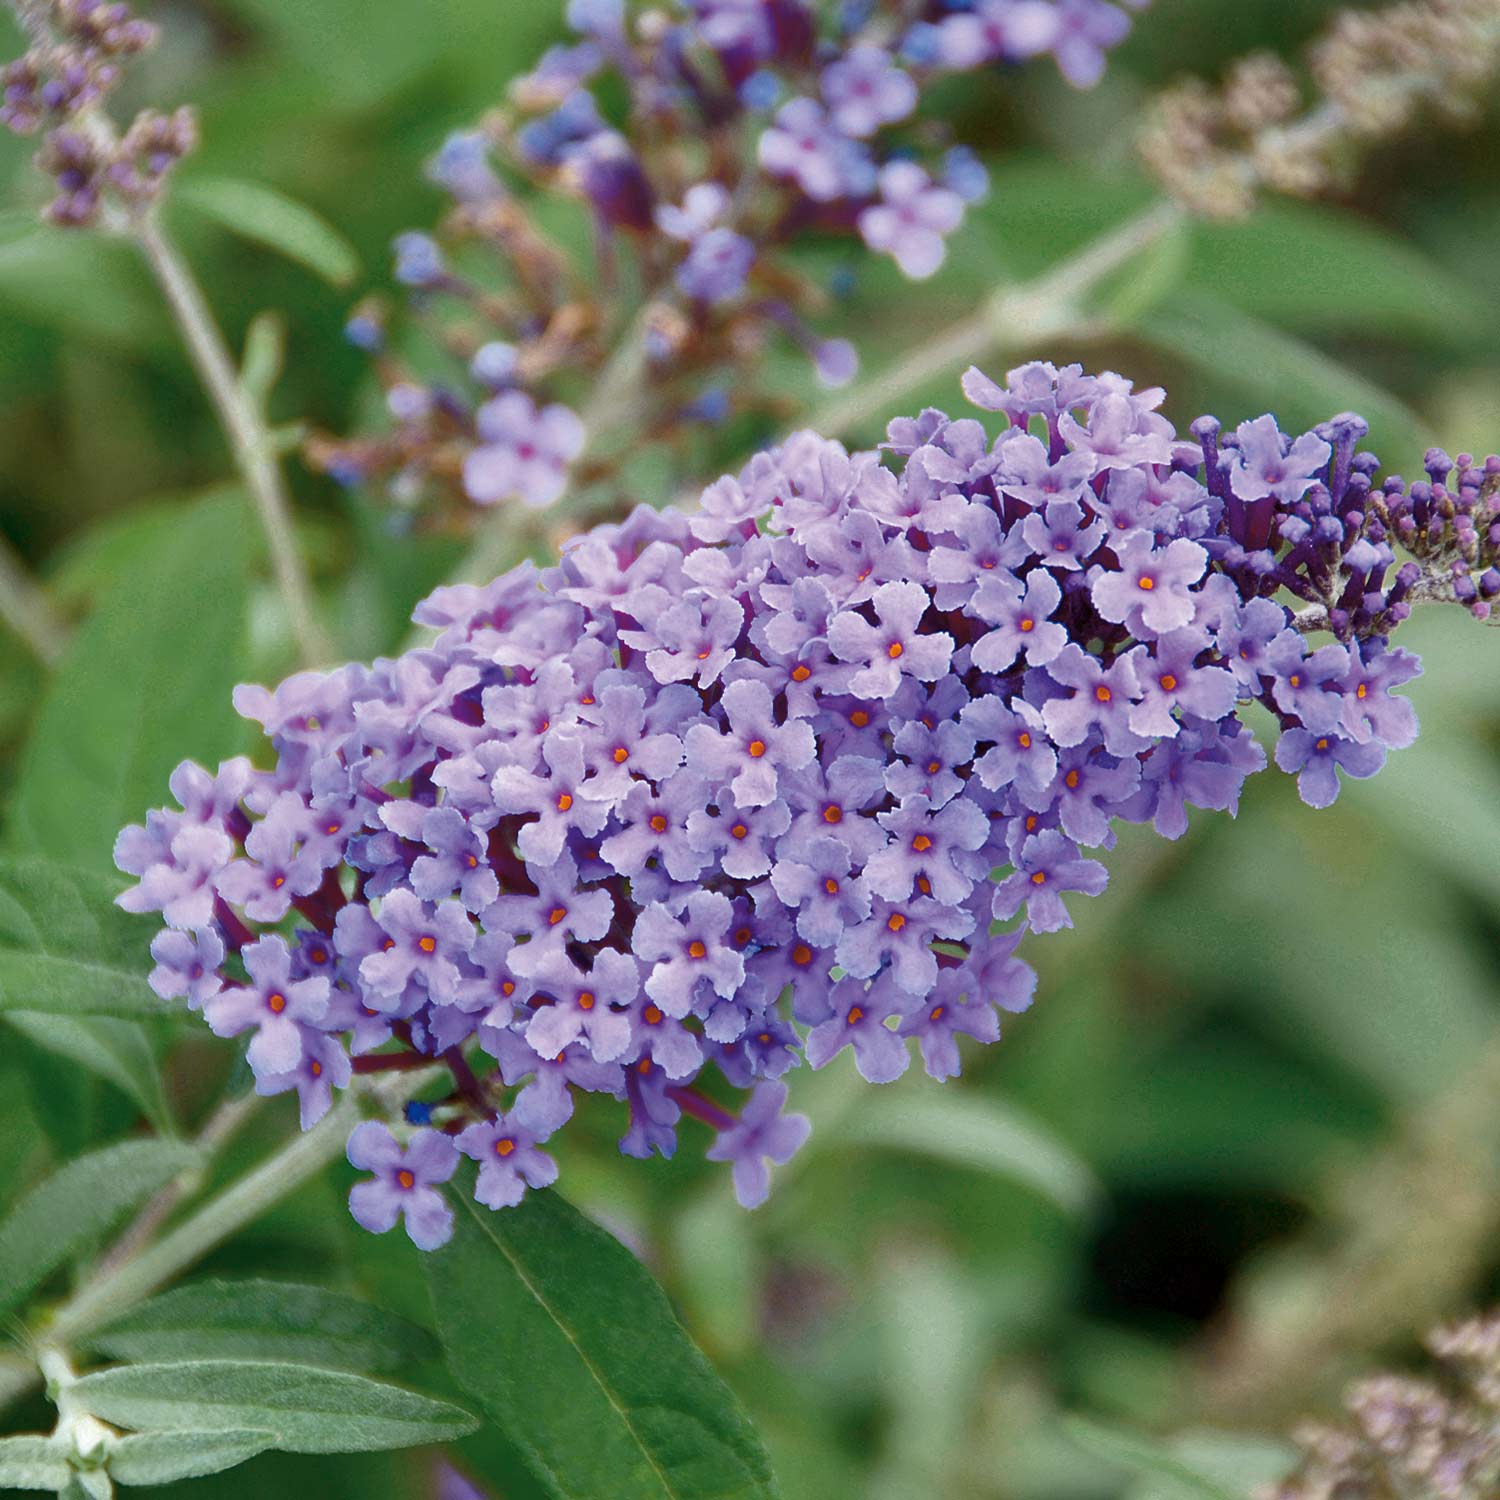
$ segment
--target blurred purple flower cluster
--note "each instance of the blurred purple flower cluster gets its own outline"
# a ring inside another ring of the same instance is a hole
[[[182,108],[169,115],[153,110],[141,111],[120,138],[97,110],[122,79],[125,61],[155,45],[157,29],[114,0],[30,0],[16,9],[33,45],[22,57],[0,68],[0,124],[19,136],[46,130],[36,165],[55,182],[56,194],[45,214],[58,225],[78,227],[95,223],[108,197],[128,209],[137,209],[155,199],[171,169],[197,145],[197,128],[193,110]]]
[[[349,1155],[373,1175],[352,1200],[361,1223],[384,1230],[402,1213],[419,1244],[441,1240],[448,1213],[435,1189],[466,1154],[479,1164],[478,1198],[498,1208],[557,1176],[543,1143],[571,1118],[580,1091],[625,1101],[624,1152],[671,1155],[684,1111],[707,1123],[747,1205],[807,1135],[806,1121],[781,1115],[788,1069],[823,1066],[847,1047],[866,1080],[886,1083],[905,1072],[914,1040],[933,1078],[959,1073],[958,1036],[995,1042],[1001,1011],[1027,1007],[1036,976],[1014,953],[1024,934],[1070,927],[1069,897],[1100,894],[1120,820],[1180,838],[1191,807],[1235,811],[1245,778],[1267,762],[1241,711],[1260,704],[1280,730],[1274,758],[1318,808],[1417,735],[1411,704],[1391,692],[1420,669],[1388,636],[1419,596],[1460,597],[1454,555],[1492,566],[1500,543],[1500,459],[1450,477],[1436,453],[1426,482],[1377,484],[1361,420],[1347,414],[1293,439],[1267,415],[1228,432],[1204,418],[1184,440],[1160,412],[1163,391],[1034,362],[999,384],[972,369],[963,382],[971,402],[1008,420],[1001,434],[933,410],[891,424],[883,452],[853,453],[806,431],[708,488],[694,513],[646,508],[574,539],[556,566],[438,591],[415,611],[437,640],[402,657],[237,691],[236,706],[271,737],[275,766],[180,767],[171,785],[182,811],[157,811],[119,837],[117,863],[139,880],[121,904],[164,914],[153,985],[199,1009],[219,1035],[245,1035],[261,1092],[297,1091],[310,1125],[353,1073],[444,1062],[453,1083],[405,1149],[381,1123],[360,1126]],[[1395,568],[1394,534],[1426,558]],[[738,1119],[722,1103],[726,1090],[752,1090]]]
[[[633,14],[621,0],[573,0],[566,12],[576,40],[553,48],[511,88],[511,106],[448,140],[428,170],[454,203],[437,235],[411,231],[397,239],[395,279],[410,289],[418,319],[434,323],[432,343],[462,360],[447,376],[415,372],[394,350],[381,311],[369,303],[349,323],[350,338],[376,356],[392,424],[378,437],[313,443],[312,460],[343,483],[385,480],[397,501],[416,505],[435,490],[462,504],[553,504],[585,444],[584,424],[565,401],[568,377],[597,373],[620,338],[639,341],[641,358],[627,393],[638,430],[723,419],[736,403],[770,400],[744,374],[769,334],[787,334],[806,350],[825,385],[852,379],[857,363],[852,344],[813,333],[805,315],[827,300],[781,253],[809,233],[860,238],[915,280],[934,275],[969,203],[985,196],[988,177],[973,152],[947,141],[940,121],[918,119],[924,90],[945,75],[1052,54],[1071,83],[1091,86],[1131,22],[1112,0],[985,0],[980,6],[936,3],[917,8],[887,0],[831,6],[822,16],[803,0],[680,0]],[[581,263],[549,242],[535,222],[526,188],[580,200],[594,225],[594,252]],[[621,297],[620,249],[628,244],[636,263],[629,297]]]

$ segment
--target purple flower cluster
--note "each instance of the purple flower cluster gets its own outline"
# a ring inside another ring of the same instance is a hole
[[[97,114],[86,127],[79,117],[96,110],[120,82],[125,61],[155,44],[157,29],[114,0],[37,0],[25,8],[24,20],[34,43],[25,55],[0,69],[0,124],[21,136],[48,127],[36,164],[55,181],[57,193],[45,216],[58,225],[83,226],[96,222],[108,194],[129,210],[156,198],[168,173],[198,142],[193,111],[182,108],[170,115],[142,110],[121,139]]]
[[[428,169],[454,202],[438,235],[410,231],[397,239],[395,279],[409,289],[418,319],[439,321],[433,340],[465,357],[463,376],[439,385],[414,378],[387,346],[383,314],[369,304],[350,321],[350,338],[377,356],[393,426],[378,438],[312,444],[312,459],[342,483],[388,480],[393,496],[410,505],[434,490],[458,503],[551,505],[583,446],[583,430],[557,377],[606,365],[612,339],[638,339],[644,349],[632,425],[638,429],[723,419],[735,403],[768,401],[743,372],[770,333],[782,332],[804,347],[825,385],[847,382],[858,366],[852,344],[813,333],[803,313],[822,299],[780,252],[810,232],[860,238],[915,280],[935,274],[969,203],[985,196],[988,177],[972,151],[943,142],[940,121],[918,118],[924,90],[946,75],[1053,54],[1070,82],[1089,87],[1131,22],[1113,0],[1008,0],[926,5],[914,24],[910,6],[889,0],[816,9],[805,0],[681,0],[631,17],[620,0],[578,0],[566,9],[575,40],[552,48],[511,90],[512,107],[449,139]],[[521,185],[580,199],[595,223],[595,264],[580,268],[547,240],[528,214]],[[636,261],[643,306],[620,307],[618,257],[627,248]],[[623,90],[630,103],[623,119],[609,97]]]
[[[1245,777],[1267,763],[1240,710],[1259,703],[1280,727],[1275,759],[1319,808],[1417,734],[1411,704],[1391,692],[1419,669],[1387,636],[1442,568],[1393,564],[1392,534],[1413,532],[1441,562],[1500,543],[1500,461],[1415,485],[1376,484],[1360,420],[1347,414],[1292,440],[1267,415],[1227,433],[1206,418],[1183,440],[1160,412],[1163,391],[1039,362],[1012,371],[1004,387],[971,369],[965,392],[1008,424],[993,440],[981,421],[929,411],[891,424],[884,452],[855,453],[805,432],[707,489],[695,513],[647,508],[574,539],[557,566],[436,592],[415,611],[436,641],[399,658],[237,691],[236,706],[271,737],[275,766],[180,767],[171,787],[180,804],[121,834],[116,861],[138,879],[121,904],[164,914],[153,985],[201,1010],[218,1035],[245,1036],[261,1092],[296,1091],[310,1125],[352,1073],[443,1063],[453,1084],[404,1151],[383,1125],[360,1126],[350,1159],[375,1174],[351,1200],[360,1222],[435,1244],[448,1222],[435,1186],[472,1157],[483,1203],[509,1205],[557,1175],[545,1145],[588,1092],[625,1102],[625,1153],[671,1155],[683,1112],[707,1124],[746,1204],[805,1138],[807,1122],[782,1115],[788,1069],[823,1066],[845,1049],[872,1083],[902,1075],[914,1039],[933,1078],[959,1073],[958,1036],[995,1042],[1001,1012],[1028,1006],[1036,976],[1014,953],[1023,934],[1070,927],[1072,897],[1100,894],[1120,820],[1180,838],[1191,807],[1235,811]],[[753,1091],[738,1119],[722,1103],[726,1090]]]

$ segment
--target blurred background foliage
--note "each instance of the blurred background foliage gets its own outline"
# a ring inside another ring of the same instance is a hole
[[[1403,1357],[1427,1322],[1496,1298],[1500,1280],[1500,634],[1434,613],[1408,627],[1428,671],[1413,687],[1423,738],[1325,814],[1306,811],[1285,778],[1254,778],[1237,823],[1203,814],[1177,845],[1128,829],[1106,897],[1085,905],[1077,932],[1030,942],[1040,1001],[960,1084],[861,1085],[847,1062],[792,1083],[817,1132],[762,1211],[748,1217],[689,1143],[671,1165],[619,1159],[608,1109],[564,1148],[567,1192],[637,1247],[764,1429],[788,1496],[1027,1500],[1204,1493],[1205,1472],[1234,1492],[1285,1467],[1287,1422],[1331,1407],[1342,1378],[1378,1356]],[[183,752],[212,758],[246,747],[227,689],[292,665],[216,426],[130,247],[33,229],[26,144],[0,143],[0,526],[79,631],[52,680],[17,641],[0,636],[0,781],[11,842],[107,870],[111,831],[165,796],[165,773]],[[134,76],[141,103],[197,102],[205,145],[183,171],[173,221],[237,344],[259,311],[284,319],[288,356],[272,414],[348,432],[372,405],[363,360],[340,337],[349,302],[385,278],[390,238],[438,211],[420,165],[446,134],[490,105],[560,29],[561,0],[176,0],[153,7],[164,44]],[[1500,114],[1464,134],[1431,131],[1378,152],[1335,203],[1270,203],[1247,223],[1190,227],[1129,267],[1106,290],[1107,338],[1035,351],[1165,384],[1179,426],[1204,409],[1233,422],[1272,407],[1292,431],[1350,406],[1366,413],[1387,466],[1412,472],[1429,442],[1483,453],[1500,447]],[[1044,68],[946,85],[958,135],[984,150],[994,185],[934,282],[912,289],[839,243],[808,249],[808,272],[842,291],[824,326],[853,334],[874,373],[1009,278],[1033,276],[1148,199],[1127,128],[1145,95],[1186,70],[1211,76],[1255,46],[1291,54],[1335,7],[1320,0],[1156,0],[1095,93],[1075,95]],[[0,1044],[1,1201],[56,1157],[127,1131],[156,1105],[139,1059],[90,1066],[51,1029],[14,1025]],[[452,558],[393,532],[377,503],[296,473],[305,542],[342,650],[365,658],[397,647],[406,613]],[[319,1277],[425,1317],[409,1244],[360,1236],[346,1220],[337,1171],[212,1258],[212,1269]],[[191,182],[212,176],[261,180],[312,206],[354,242],[363,270],[345,290],[223,232],[191,209]],[[428,1458],[378,1455],[352,1461],[270,1457],[213,1480],[215,1494],[431,1495]],[[191,1124],[232,1074],[226,1050],[187,1026],[161,1025],[171,1110]],[[736,461],[767,432],[736,428],[678,456],[648,501]],[[497,1497],[532,1494],[493,1441],[471,1440],[461,1461]],[[1198,1480],[1143,1480],[1140,1443],[1161,1441],[1192,1466]],[[248,1159],[291,1120],[278,1100],[224,1164]],[[956,372],[900,403],[957,405]],[[786,355],[787,396],[815,401],[800,356]]]

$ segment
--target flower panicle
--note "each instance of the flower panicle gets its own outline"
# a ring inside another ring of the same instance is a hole
[[[1427,1341],[1428,1352],[1439,1362],[1433,1377],[1398,1374],[1379,1374],[1351,1385],[1345,1395],[1346,1422],[1340,1426],[1308,1423],[1295,1435],[1303,1457],[1296,1472],[1264,1493],[1263,1500],[1392,1500],[1417,1493],[1443,1500],[1488,1500],[1500,1485],[1500,1314],[1491,1312],[1437,1330]]]
[[[803,0],[683,0],[643,10],[606,0],[567,7],[574,40],[551,48],[476,128],[452,134],[427,168],[451,204],[436,232],[408,231],[395,241],[395,273],[433,357],[419,365],[398,353],[389,313],[374,301],[357,308],[347,334],[375,358],[389,417],[383,431],[342,440],[319,436],[308,448],[313,464],[345,484],[377,482],[403,511],[428,507],[470,525],[474,506],[554,504],[570,475],[582,486],[608,476],[623,455],[599,450],[600,442],[668,440],[746,409],[775,410],[779,399],[748,375],[770,338],[788,338],[807,353],[822,384],[845,384],[858,369],[853,345],[810,326],[851,280],[840,272],[828,291],[808,280],[784,252],[811,233],[859,240],[918,281],[936,273],[969,205],[986,195],[988,175],[976,156],[920,111],[924,93],[944,76],[1051,55],[1073,85],[1091,86],[1145,0],[938,0],[916,22],[898,0],[817,9]],[[566,254],[538,226],[537,206],[560,195],[583,206],[595,230],[590,253]],[[579,375],[599,386],[587,412],[575,409]]]
[[[196,114],[183,106],[169,114],[143,109],[121,135],[104,111],[130,59],[156,45],[157,29],[117,0],[11,0],[33,45],[22,57],[0,68],[0,124],[19,136],[44,132],[35,164],[55,183],[56,194],[44,213],[49,222],[72,228],[96,225],[112,203],[129,213],[156,200],[170,171],[197,145]]]
[[[1032,998],[1037,976],[1016,951],[1025,936],[1070,928],[1074,901],[1102,893],[1119,823],[1143,823],[1176,840],[1194,808],[1235,812],[1246,777],[1267,763],[1241,712],[1259,703],[1280,727],[1274,759],[1318,808],[1417,736],[1416,714],[1398,689],[1420,666],[1389,639],[1417,596],[1462,598],[1450,559],[1496,566],[1495,460],[1453,466],[1434,452],[1425,482],[1383,481],[1351,413],[1293,437],[1268,414],[1230,430],[1205,417],[1183,436],[1161,412],[1165,392],[1038,361],[1011,371],[1004,386],[971,369],[964,393],[1003,428],[933,410],[892,422],[882,450],[857,453],[805,431],[707,488],[696,511],[639,509],[572,539],[554,567],[523,566],[485,585],[441,588],[415,610],[435,640],[398,658],[236,690],[235,706],[268,734],[275,764],[182,765],[170,784],[178,804],[121,833],[115,859],[138,882],[119,899],[128,910],[162,913],[152,985],[198,1010],[219,1036],[244,1037],[261,1093],[295,1092],[310,1126],[354,1073],[441,1063],[452,1085],[401,1121],[363,1125],[350,1159],[372,1174],[351,1202],[361,1223],[437,1244],[448,1221],[438,1186],[471,1156],[482,1202],[503,1208],[557,1175],[546,1144],[596,1092],[624,1103],[623,1153],[672,1155],[683,1115],[714,1132],[709,1158],[730,1163],[742,1202],[758,1203],[809,1127],[784,1111],[790,1070],[823,1067],[845,1051],[872,1084],[902,1076],[916,1048],[936,1080],[961,1072],[960,1036],[987,1045]],[[1410,519],[1427,561],[1397,566],[1394,544]]]
[[[1257,53],[1237,61],[1219,90],[1192,78],[1158,95],[1137,140],[1147,164],[1169,192],[1194,212],[1217,219],[1247,216],[1263,189],[1308,198],[1336,188],[1351,162],[1372,143],[1398,136],[1424,115],[1461,123],[1473,117],[1500,64],[1500,14],[1492,0],[1403,0],[1380,11],[1340,11],[1305,53],[1307,85],[1275,54]]]

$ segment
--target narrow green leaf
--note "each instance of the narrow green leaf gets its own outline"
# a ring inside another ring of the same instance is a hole
[[[275,1434],[275,1446],[290,1452],[315,1453],[352,1452],[422,1445],[447,1441],[473,1431],[478,1424],[469,1414],[447,1403],[359,1375],[298,1364],[220,1360],[199,1360],[122,1366],[88,1375],[69,1388],[78,1405],[104,1420],[134,1429],[263,1429]]]
[[[529,1194],[518,1208],[493,1213],[473,1201],[471,1172],[451,1190],[457,1217],[450,1244],[422,1259],[450,1369],[556,1496],[612,1500],[766,1500],[777,1493],[767,1455],[743,1410],[677,1321],[662,1291],[628,1249],[553,1192]]]
[[[241,383],[256,408],[263,411],[284,367],[286,348],[286,321],[278,314],[263,311],[253,319],[247,331],[240,372]]]
[[[65,1455],[58,1446],[45,1436],[24,1435],[0,1438],[0,1489],[60,1490],[68,1483],[71,1473]]]
[[[1394,470],[1416,462],[1435,438],[1422,418],[1392,394],[1317,347],[1233,307],[1214,296],[1184,292],[1142,318],[1134,331],[1146,340],[1189,361],[1231,398],[1252,403],[1247,417],[1273,410],[1288,431],[1310,426],[1345,410],[1357,410],[1371,425],[1370,447]]]
[[[174,1131],[152,1045],[146,1031],[138,1022],[103,1016],[73,1016],[6,1009],[3,1019],[36,1045],[76,1063],[110,1082],[135,1102],[160,1134],[171,1135]]]
[[[147,985],[151,925],[118,909],[112,901],[118,882],[32,858],[0,859],[0,1009],[54,1014],[139,1016],[160,1013],[163,1005]]]
[[[138,1140],[107,1147],[72,1161],[23,1196],[0,1224],[0,1314],[14,1309],[40,1282],[98,1235],[106,1232],[133,1208],[180,1173],[199,1164],[199,1154],[186,1144],[157,1140]]]
[[[339,287],[348,286],[360,272],[359,256],[348,240],[310,208],[264,184],[238,179],[188,176],[174,186],[174,201],[191,206],[233,233],[281,253]]]
[[[111,1446],[108,1470],[115,1481],[125,1486],[161,1484],[218,1473],[236,1466],[275,1446],[276,1434],[268,1429],[230,1429],[164,1431],[127,1435]]]
[[[140,1305],[90,1338],[93,1347],[111,1356],[136,1361],[167,1361],[188,1357],[220,1359],[270,1359],[365,1371],[395,1370],[435,1356],[437,1345],[427,1330],[348,1295],[318,1287],[258,1280],[232,1281],[212,1280],[175,1288]]]
[[[105,590],[54,675],[21,760],[9,829],[11,841],[27,851],[110,871],[114,838],[121,827],[166,801],[168,775],[184,757],[212,765],[238,748],[243,732],[229,706],[230,692],[245,673],[250,561],[259,547],[243,502],[233,494],[205,499],[179,513],[177,524],[132,572]]]
[[[1034,1119],[1012,1105],[970,1092],[925,1089],[883,1092],[879,1097],[862,1097],[828,1135],[827,1145],[878,1147],[916,1153],[1020,1181],[1041,1192],[1070,1214],[1085,1214],[1098,1203],[1101,1190],[1093,1171],[1067,1144]]]
[[[65,229],[33,225],[28,233],[0,245],[0,314],[22,322],[81,335],[90,342],[138,353],[160,354],[171,349],[171,340],[158,298],[137,252],[125,238],[77,234]]]
[[[1468,348],[1496,324],[1496,309],[1476,288],[1402,238],[1344,211],[1316,204],[1268,201],[1248,221],[1195,224],[1189,286],[1232,304],[1243,312],[1309,334],[1337,332],[1399,340],[1419,339],[1441,346]]]
[[[1206,1474],[1162,1444],[1147,1438],[1075,1416],[1061,1418],[1062,1430],[1077,1444],[1113,1466],[1152,1478],[1171,1490],[1174,1495],[1203,1500],[1246,1500],[1243,1495]]]

